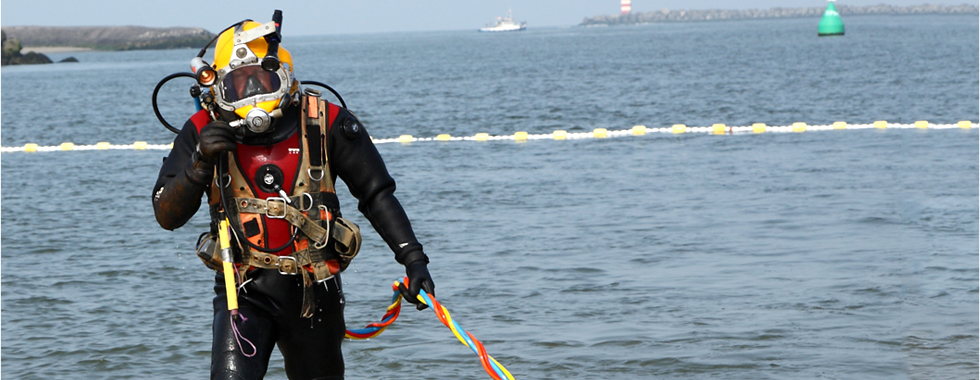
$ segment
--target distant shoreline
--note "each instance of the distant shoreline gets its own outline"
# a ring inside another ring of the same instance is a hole
[[[155,28],[135,26],[93,26],[71,27],[27,26],[6,26],[1,28],[8,38],[19,40],[26,51],[45,52],[85,51],[87,50],[51,50],[55,49],[78,49],[115,51],[120,50],[146,50],[200,47],[210,42],[215,35],[201,28],[174,27],[170,28]]]
[[[815,17],[821,17],[827,7],[794,8],[747,9],[743,10],[672,10],[666,9],[650,12],[635,12],[627,14],[613,15],[603,15],[585,18],[579,26],[599,26],[628,25],[654,23],[689,22],[759,19]],[[941,5],[897,6],[884,5],[862,6],[850,6],[837,4],[836,8],[842,16],[857,15],[923,15],[928,14],[937,15],[979,15],[978,6],[966,4],[953,6]]]
[[[26,53],[33,52],[41,54],[59,53],[82,52],[92,51],[96,50],[91,48],[76,47],[48,46],[24,46],[21,51],[26,54]]]

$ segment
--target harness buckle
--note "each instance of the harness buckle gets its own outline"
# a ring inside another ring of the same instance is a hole
[[[266,211],[265,215],[270,218],[279,219],[284,219],[287,213],[286,211],[287,203],[286,199],[281,197],[270,197],[266,199]],[[275,201],[281,203],[281,214],[276,214],[272,213]]]
[[[296,258],[289,256],[279,256],[277,262],[277,269],[280,275],[295,275],[299,273],[300,268],[298,267]],[[288,262],[291,261],[291,263]]]

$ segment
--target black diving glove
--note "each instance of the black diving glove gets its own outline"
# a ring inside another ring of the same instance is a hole
[[[199,148],[201,158],[204,162],[213,166],[218,160],[221,155],[226,152],[235,150],[237,141],[235,136],[235,132],[227,122],[221,121],[214,121],[203,127],[200,133]]]
[[[417,260],[406,265],[406,274],[408,278],[408,285],[407,289],[404,284],[399,284],[399,291],[404,298],[409,302],[416,305],[417,310],[423,310],[428,307],[418,299],[418,294],[420,293],[420,289],[424,289],[427,294],[434,297],[434,284],[428,271],[426,260]]]

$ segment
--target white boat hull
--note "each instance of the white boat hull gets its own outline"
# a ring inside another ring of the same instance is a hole
[[[496,22],[493,26],[489,26],[479,29],[480,32],[509,32],[522,31],[526,29],[526,22],[517,23],[509,11],[507,17],[498,17]]]
[[[509,25],[505,26],[500,26],[480,28],[480,32],[507,32],[522,31],[526,29],[526,25]]]

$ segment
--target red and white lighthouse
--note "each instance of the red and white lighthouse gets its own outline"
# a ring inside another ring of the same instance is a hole
[[[621,13],[624,15],[629,14],[631,11],[631,0],[621,0]]]

